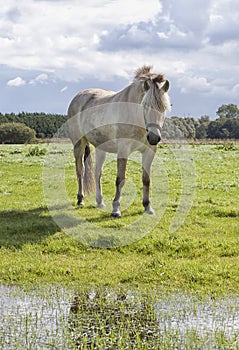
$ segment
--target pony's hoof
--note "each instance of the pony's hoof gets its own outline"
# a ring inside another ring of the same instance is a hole
[[[155,215],[155,213],[153,209],[151,207],[150,209],[146,209],[145,212],[146,213],[149,215]]]
[[[79,202],[78,200],[77,205],[79,207],[84,207],[84,202],[82,201]]]
[[[112,218],[121,218],[121,214],[118,210],[117,212],[112,212],[111,215]]]
[[[101,208],[105,208],[106,207],[105,202],[104,204],[103,202],[98,204],[97,203],[96,208],[100,209]]]

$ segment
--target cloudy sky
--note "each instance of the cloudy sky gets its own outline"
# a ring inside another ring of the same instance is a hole
[[[99,87],[118,91],[128,85],[132,79],[134,70],[144,64],[153,65],[155,71],[165,73],[171,84],[170,94],[173,106],[170,115],[199,117],[204,114],[214,118],[217,110],[222,104],[233,103],[239,105],[239,1],[235,0],[92,0],[85,1],[73,0],[1,0],[0,13],[0,112],[41,111],[53,113],[66,113],[70,101],[78,91],[91,87]]]

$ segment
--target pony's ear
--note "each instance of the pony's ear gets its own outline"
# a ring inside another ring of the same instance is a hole
[[[159,84],[164,82],[165,80],[165,75],[163,74],[152,74],[152,79],[155,83]]]
[[[168,80],[166,80],[164,85],[163,85],[162,89],[166,92],[169,90],[170,84]]]
[[[145,80],[143,84],[143,87],[145,91],[148,91],[150,88],[152,84],[152,80],[149,78]]]

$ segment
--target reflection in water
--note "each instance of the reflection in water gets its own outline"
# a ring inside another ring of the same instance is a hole
[[[19,349],[138,349],[187,349],[191,348],[206,349],[239,348],[239,298],[219,300],[213,300],[209,299],[202,301],[195,297],[190,297],[183,295],[162,296],[155,293],[145,294],[135,291],[127,291],[120,289],[96,289],[89,291],[76,291],[53,288],[25,291],[18,287],[0,286],[0,349],[6,350]]]
[[[147,345],[147,349],[154,349],[155,343],[160,337],[160,329],[157,317],[156,307],[149,299],[123,292],[111,292],[103,291],[102,293],[94,292],[88,294],[82,293],[74,298],[71,308],[70,327],[74,341],[77,347],[82,348],[85,344],[89,349],[98,347],[99,338],[103,349],[109,349],[122,347],[123,349],[127,344],[136,349],[143,344]]]

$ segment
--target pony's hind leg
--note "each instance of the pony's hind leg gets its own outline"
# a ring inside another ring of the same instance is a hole
[[[95,153],[96,155],[95,174],[96,192],[96,198],[97,208],[101,208],[106,206],[105,205],[103,199],[102,189],[101,184],[102,168],[106,158],[106,152],[103,151],[97,148],[96,149]]]
[[[82,206],[84,205],[84,201],[83,199],[84,197],[83,188],[84,168],[84,155],[86,142],[82,139],[81,140],[77,142],[74,146],[74,154],[76,167],[76,171],[78,183],[78,187],[77,204],[78,206]]]

